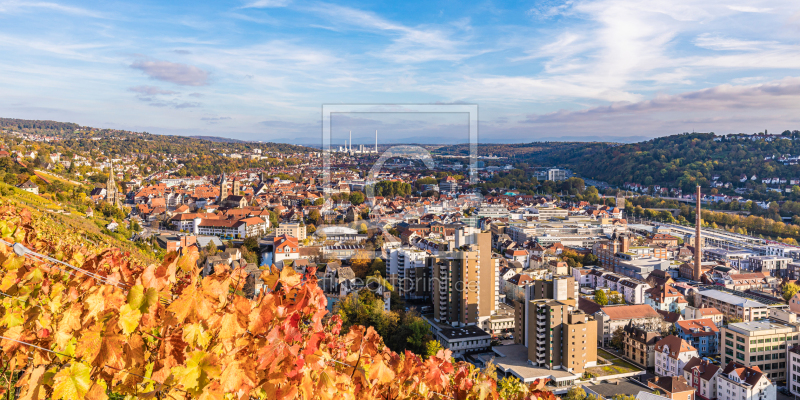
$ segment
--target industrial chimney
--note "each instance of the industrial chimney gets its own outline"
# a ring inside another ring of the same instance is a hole
[[[375,152],[377,155],[378,151],[378,132],[376,129],[375,138]]]
[[[695,244],[694,265],[694,273],[693,279],[696,281],[700,281],[701,277],[701,259],[702,255],[701,246],[701,227],[702,223],[701,212],[701,188],[698,184],[697,189],[696,220]]]

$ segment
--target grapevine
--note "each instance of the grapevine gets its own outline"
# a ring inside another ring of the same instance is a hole
[[[23,399],[106,399],[110,398],[184,399],[499,399],[496,380],[469,364],[454,362],[446,349],[427,359],[407,351],[401,355],[389,350],[374,329],[355,326],[342,335],[340,318],[326,314],[326,298],[317,283],[313,267],[304,277],[290,268],[264,270],[260,277],[263,288],[253,301],[236,294],[246,282],[245,270],[219,267],[206,278],[199,277],[197,248],[189,247],[167,255],[161,264],[144,265],[125,253],[82,243],[80,235],[33,216],[28,208],[0,204],[0,239],[55,258],[77,268],[72,271],[46,259],[18,255],[11,246],[0,244],[0,390],[0,394]],[[503,396],[521,399],[556,399],[541,382]]]

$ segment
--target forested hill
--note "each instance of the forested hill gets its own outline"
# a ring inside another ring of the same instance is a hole
[[[208,154],[226,152],[241,152],[256,148],[266,151],[275,151],[289,154],[296,153],[306,153],[315,149],[295,145],[267,142],[251,142],[214,136],[177,136],[161,135],[117,129],[93,128],[72,123],[38,120],[27,120],[8,118],[0,118],[0,130],[47,136],[60,139],[67,149],[88,151],[94,149],[123,155],[135,153],[145,154],[154,153],[187,154],[185,153]]]
[[[590,154],[582,150],[556,152],[555,156],[560,160],[559,164],[568,166],[583,176],[606,181],[621,186],[627,181],[644,185],[658,185],[692,191],[697,184],[707,188],[712,184],[714,175],[719,175],[718,181],[731,183],[733,187],[746,187],[766,194],[768,187],[778,186],[762,184],[762,178],[784,178],[788,181],[793,178],[800,178],[800,165],[791,165],[791,160],[781,160],[782,155],[787,158],[800,155],[800,139],[800,131],[785,131],[783,135],[753,140],[753,136],[716,136],[712,133],[696,133],[668,136],[634,144],[608,145],[601,149],[593,148]],[[747,182],[739,182],[743,174],[748,176]],[[751,181],[754,174],[758,179]]]

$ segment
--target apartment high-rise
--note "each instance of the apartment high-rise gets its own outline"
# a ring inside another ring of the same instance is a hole
[[[527,347],[527,330],[530,312],[530,302],[536,300],[562,300],[575,299],[578,292],[577,284],[572,276],[557,276],[551,279],[541,280],[536,280],[523,287],[523,300],[515,302],[515,326],[514,339],[516,344],[525,344]]]
[[[528,359],[533,365],[550,369],[563,369],[576,374],[582,374],[585,368],[595,366],[597,359],[597,326],[593,318],[578,309],[575,298],[564,300],[535,300],[528,302],[528,315],[525,335],[528,352]]]
[[[497,307],[499,287],[496,260],[492,258],[490,232],[472,234],[475,236],[468,243],[455,250],[426,258],[426,266],[431,272],[431,289],[435,321],[456,326],[474,325],[491,316]]]

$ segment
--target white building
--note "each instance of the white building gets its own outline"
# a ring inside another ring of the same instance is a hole
[[[776,387],[760,370],[748,367],[738,363],[730,362],[718,377],[717,382],[717,400],[773,400],[777,398]]]
[[[424,286],[419,284],[423,283],[425,271],[425,259],[428,255],[425,251],[415,248],[400,248],[391,250],[389,254],[387,268],[389,281],[395,288],[401,297],[407,299],[416,299],[425,297]]]
[[[694,357],[699,357],[697,350],[684,340],[674,335],[670,335],[657,342],[655,346],[655,373],[660,376],[683,376],[683,370],[685,365]]]

